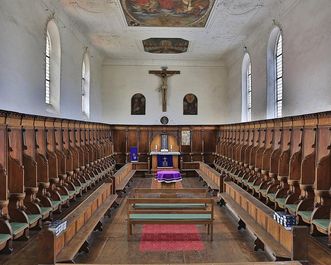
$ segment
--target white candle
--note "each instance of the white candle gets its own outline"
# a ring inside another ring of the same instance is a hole
[[[155,145],[155,150],[157,150],[157,145]]]
[[[170,149],[172,150],[172,145],[170,145]]]

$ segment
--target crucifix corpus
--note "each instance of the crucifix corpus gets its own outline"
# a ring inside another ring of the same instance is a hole
[[[162,111],[165,112],[167,111],[167,91],[168,87],[167,82],[168,77],[172,77],[171,76],[176,74],[180,74],[180,71],[169,71],[168,72],[167,67],[162,67],[161,70],[151,70],[150,69],[149,74],[153,74],[159,76],[161,79],[162,83],[160,88],[159,89],[159,90],[162,94]]]

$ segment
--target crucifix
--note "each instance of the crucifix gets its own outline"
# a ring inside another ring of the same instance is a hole
[[[172,76],[176,74],[180,74],[180,71],[169,71],[168,72],[167,67],[162,67],[161,70],[151,70],[150,69],[149,74],[153,74],[159,76],[161,79],[162,83],[160,88],[159,89],[159,90],[162,94],[162,111],[165,112],[167,111],[167,89],[168,87],[167,82],[167,78]]]

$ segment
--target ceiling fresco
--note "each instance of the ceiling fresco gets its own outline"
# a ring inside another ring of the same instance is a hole
[[[189,41],[186,40],[181,38],[148,38],[150,39],[143,40],[144,51],[147,52],[151,53],[168,54],[174,54],[187,52]]]
[[[121,4],[128,26],[155,27],[205,27],[215,0],[121,0]]]
[[[181,63],[195,61],[213,63],[222,65],[227,58],[227,54],[236,46],[243,46],[248,36],[255,31],[258,25],[265,22],[271,27],[271,18],[276,18],[280,15],[290,12],[301,0],[189,0],[141,0],[42,0],[49,4],[48,8],[56,13],[65,12],[69,19],[66,26],[78,30],[78,39],[81,33],[86,36],[91,45],[95,47],[105,59],[112,63],[118,60],[139,60],[143,61],[150,60],[168,60],[177,61]],[[189,40],[189,46],[187,52],[177,53],[168,53],[168,41],[161,44],[167,48],[160,51],[164,53],[145,52],[142,41],[150,38],[180,38]]]

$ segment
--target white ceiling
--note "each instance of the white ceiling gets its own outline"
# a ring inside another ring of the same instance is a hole
[[[216,61],[220,60],[225,53],[235,46],[242,43],[250,31],[254,30],[255,26],[269,18],[270,23],[275,14],[275,10],[284,11],[297,0],[216,0],[212,11],[205,28],[172,28],[150,27],[128,27],[119,0],[60,0],[60,7],[64,9],[74,23],[83,33],[87,35],[91,43],[104,54],[107,59],[154,60],[166,59],[173,60],[199,60]],[[181,54],[151,54],[143,51],[142,39],[153,38],[182,38],[190,41],[188,52]]]

